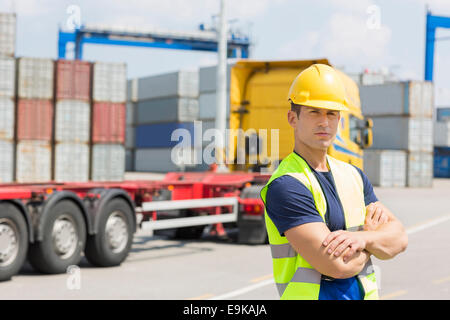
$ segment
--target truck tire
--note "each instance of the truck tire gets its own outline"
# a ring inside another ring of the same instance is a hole
[[[268,243],[268,238],[265,223],[264,215],[258,216],[253,216],[251,220],[247,218],[239,212],[238,219],[238,242],[245,244],[264,244]],[[260,199],[260,192],[264,185],[253,185],[242,190],[240,198],[245,199],[253,199],[255,198]]]
[[[98,227],[96,234],[88,236],[85,251],[85,255],[89,262],[95,266],[102,267],[108,267],[120,265],[127,257],[131,248],[133,237],[133,211],[126,201],[120,198],[112,198],[105,206],[99,214]]]
[[[9,203],[3,202],[0,205],[0,281],[10,280],[13,275],[17,274],[25,261],[28,248],[28,229],[24,218],[19,210],[13,205]]]
[[[73,202],[69,200],[61,200],[49,209],[43,228],[43,237],[42,241],[33,243],[30,247],[28,258],[31,265],[37,270],[41,272],[50,274],[65,273],[70,265],[77,265],[81,259],[81,254],[84,248],[86,240],[86,225],[80,208]]]

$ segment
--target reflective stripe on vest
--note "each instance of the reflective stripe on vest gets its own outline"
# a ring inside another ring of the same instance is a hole
[[[321,274],[317,271],[300,255],[293,249],[286,238],[280,234],[265,210],[266,226],[272,255],[274,278],[281,299],[307,299],[311,300],[318,299],[320,288]],[[334,179],[338,195],[344,211],[346,226],[347,231],[361,231],[365,218],[365,210],[363,182],[359,172],[352,166],[327,155],[327,160]],[[326,199],[316,177],[306,162],[295,153],[291,153],[282,161],[261,192],[261,198],[265,204],[267,189],[271,182],[280,176],[289,175],[295,178],[305,185],[312,192],[316,208],[325,223]],[[371,261],[369,260],[363,270],[358,274],[358,278],[364,290],[364,299],[378,299],[378,292],[375,275]]]

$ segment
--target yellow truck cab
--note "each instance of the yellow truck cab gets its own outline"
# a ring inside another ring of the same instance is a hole
[[[230,85],[230,117],[229,124],[230,132],[227,154],[227,162],[231,170],[239,170],[260,171],[263,167],[265,172],[269,173],[274,170],[281,160],[293,151],[294,145],[293,129],[289,125],[287,121],[287,113],[290,107],[287,97],[290,86],[297,75],[303,70],[316,63],[331,65],[326,58],[315,60],[285,61],[262,61],[240,60],[232,67]],[[369,147],[372,143],[372,121],[362,116],[358,85],[349,76],[338,70],[346,89],[350,106],[348,112],[341,112],[341,119],[336,139],[328,151],[330,155],[336,158],[363,168],[363,148]],[[256,148],[249,147],[251,141],[258,141]],[[245,164],[237,158],[243,159],[245,153]]]

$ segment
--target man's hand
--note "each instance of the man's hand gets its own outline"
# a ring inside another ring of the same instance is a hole
[[[388,222],[389,221],[389,217],[385,211],[383,206],[378,203],[370,203],[366,208],[366,213],[365,222],[363,228],[364,231],[372,231],[376,230],[379,226],[384,224]]]
[[[331,255],[332,253],[336,257],[340,256],[344,251],[345,253],[343,260],[346,263],[355,253],[360,252],[364,250],[366,246],[366,241],[359,232],[351,232],[342,230],[338,230],[330,233],[323,241],[322,245],[326,247],[328,246],[327,253]]]

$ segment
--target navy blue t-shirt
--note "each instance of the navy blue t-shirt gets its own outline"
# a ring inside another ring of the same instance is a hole
[[[324,222],[316,208],[312,194],[306,186],[292,176],[284,175],[272,181],[268,188],[266,196],[266,207],[267,213],[282,236],[287,229],[307,223],[316,222]],[[325,216],[326,223],[330,231],[345,230],[345,219],[342,207],[336,189],[333,177],[331,171],[325,172],[319,172],[310,167],[317,178],[325,196],[327,204],[327,208]],[[332,281],[322,280],[319,299],[323,300],[328,299],[334,299],[338,300],[345,299],[356,300],[362,298],[362,292],[360,288],[356,276],[348,279],[336,279]],[[359,168],[355,166],[363,179],[365,205],[378,201],[374,193],[372,185],[365,174]],[[277,199],[272,202],[271,199]]]

